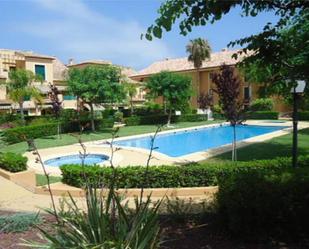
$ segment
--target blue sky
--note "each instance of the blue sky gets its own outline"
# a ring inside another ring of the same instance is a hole
[[[77,61],[92,59],[109,60],[116,64],[130,66],[136,69],[142,69],[156,60],[186,56],[185,47],[190,39],[201,37],[208,39],[214,51],[218,51],[227,46],[229,41],[261,31],[266,22],[274,22],[278,19],[272,13],[264,13],[254,18],[241,18],[238,8],[232,11],[220,21],[214,24],[196,28],[187,36],[181,36],[176,25],[172,32],[165,33],[162,39],[157,39],[151,42],[144,40],[140,40],[140,36],[155,19],[157,15],[157,11],[162,1],[156,0],[94,0],[90,1],[80,0],[0,0],[0,28],[2,32],[0,42],[0,48],[30,50],[40,53],[57,56],[65,63],[72,57]]]

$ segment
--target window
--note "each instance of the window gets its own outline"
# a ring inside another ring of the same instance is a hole
[[[43,65],[35,65],[35,74],[38,75],[42,76],[42,79],[45,80],[46,80],[45,75],[45,66]]]
[[[63,100],[76,100],[76,97],[74,96],[68,95],[64,95],[63,98]]]

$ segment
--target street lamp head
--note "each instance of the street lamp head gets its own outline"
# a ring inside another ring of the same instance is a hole
[[[303,93],[305,89],[306,85],[306,82],[303,80],[297,80],[296,83],[297,83],[296,86],[291,89],[291,93]]]

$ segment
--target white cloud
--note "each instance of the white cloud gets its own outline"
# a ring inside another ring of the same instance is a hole
[[[162,41],[158,40],[150,42],[144,39],[141,41],[140,36],[146,29],[137,22],[133,21],[129,22],[115,19],[109,17],[91,9],[83,2],[79,0],[64,0],[60,1],[54,0],[33,0],[35,6],[41,8],[44,14],[41,19],[26,23],[21,26],[21,30],[34,37],[42,38],[51,46],[53,46],[53,50],[65,57],[72,57],[78,60],[93,59],[99,59],[110,60],[116,63],[141,68],[156,60],[173,56],[168,48]]]

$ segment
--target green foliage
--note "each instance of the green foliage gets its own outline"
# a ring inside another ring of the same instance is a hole
[[[3,140],[8,143],[11,144],[21,142],[26,140],[27,139],[33,139],[48,136],[57,134],[58,129],[57,128],[57,123],[45,123],[47,124],[28,126],[19,127],[8,129],[3,131]]]
[[[274,118],[275,120],[279,118],[279,114],[278,112],[270,111],[257,111],[255,112],[251,112],[246,114],[246,118],[249,119],[261,119],[261,120],[265,119],[265,120],[269,119],[273,120]]]
[[[146,87],[148,90],[148,95],[152,98],[162,97],[166,101],[169,108],[169,114],[167,122],[170,123],[171,119],[172,109],[181,108],[184,104],[188,103],[190,97],[192,93],[191,86],[191,77],[166,71],[161,72],[153,75],[147,80]]]
[[[305,121],[309,121],[309,111],[302,111],[304,112],[299,112],[299,120]]]
[[[105,199],[101,193],[88,187],[86,190],[86,212],[77,206],[76,202],[72,197],[64,203],[63,208],[58,214],[57,218],[59,223],[53,225],[53,232],[42,229],[41,230],[47,242],[42,243],[34,243],[28,242],[28,245],[36,248],[99,248],[110,249],[119,248],[142,249],[156,249],[159,245],[159,229],[158,210],[160,202],[153,203],[148,196],[145,202],[141,203],[135,199],[135,206],[133,210],[129,210],[127,206],[121,204],[121,199],[112,188]],[[50,210],[49,213],[55,217],[54,211]]]
[[[46,117],[40,116],[42,117],[37,117],[33,119],[29,122],[29,125],[33,126],[34,125],[44,125],[52,122],[56,122],[56,120],[50,117]]]
[[[273,109],[273,100],[269,98],[258,98],[260,99],[256,99],[251,103],[250,108],[251,111],[272,111]]]
[[[20,232],[24,232],[28,230],[32,227],[41,223],[42,223],[42,219],[41,218],[38,214],[28,213],[19,213],[17,214],[5,216],[0,216],[0,232],[9,233],[14,232],[12,233]]]
[[[194,164],[183,166],[150,166],[147,174],[148,182],[148,186],[152,188],[193,187],[212,186],[218,184],[218,176],[227,176],[254,169],[260,171],[275,172],[279,171],[283,168],[288,168],[291,164],[291,160],[288,158],[279,158],[272,160],[266,160],[246,162],[238,162],[237,164],[230,162],[219,162],[199,164]],[[63,182],[69,185],[77,187],[82,187],[84,183],[82,171],[84,171],[89,183],[98,184],[97,188],[102,186],[97,182],[104,183],[105,186],[109,184],[111,178],[112,170],[110,167],[105,167],[95,166],[83,168],[78,165],[63,165],[61,169],[63,176]],[[116,185],[120,188],[142,188],[145,168],[141,166],[135,166],[133,167],[121,167],[116,169]],[[309,166],[309,157],[299,157],[299,166]]]
[[[121,73],[120,68],[110,65],[104,65],[102,66],[89,66],[81,69],[75,68],[69,69],[68,86],[68,91],[80,98],[86,103],[89,104],[91,111],[91,127],[93,131],[95,130],[93,110],[93,104],[112,103],[122,101],[125,97],[125,93],[123,87],[120,83]]]
[[[105,118],[107,119],[102,119],[100,125],[100,129],[109,128],[113,128],[115,120],[113,119],[115,118]]]
[[[195,68],[199,69],[202,65],[203,61],[210,58],[211,52],[211,48],[208,41],[204,39],[200,38],[196,38],[198,39],[190,40],[190,41],[188,45],[186,46],[186,50],[189,55],[187,60],[193,62]]]
[[[123,122],[123,116],[124,116],[122,112],[121,111],[117,111],[116,113],[115,111],[114,118],[115,122]]]
[[[161,124],[165,124],[168,119],[168,115],[161,114],[161,115],[141,116],[132,116],[124,119],[126,125],[131,126],[136,125],[140,125]],[[207,115],[193,114],[184,114],[186,115],[174,116],[176,115],[171,116],[171,121],[175,123],[180,122],[192,122],[207,121]]]
[[[141,118],[138,116],[130,116],[132,117],[125,118],[124,121],[127,126],[136,126],[141,124]]]
[[[27,161],[28,161],[27,157],[22,156],[22,155],[10,152],[6,152],[8,153],[0,153],[0,168],[12,172],[18,172],[27,170]]]
[[[270,171],[249,170],[245,171],[240,171],[236,174],[219,177],[219,191],[217,195],[217,200],[218,216],[225,228],[230,231],[233,235],[241,237],[246,236],[258,236],[259,238],[264,235],[274,234],[278,235],[284,232],[290,235],[296,235],[303,234],[308,232],[309,212],[309,167],[304,168],[288,169],[286,168],[276,172]]]
[[[2,124],[15,121],[21,118],[20,117],[20,116],[15,114],[9,113],[1,113],[0,118],[0,124]]]

